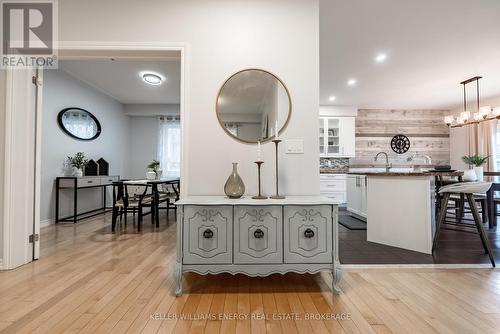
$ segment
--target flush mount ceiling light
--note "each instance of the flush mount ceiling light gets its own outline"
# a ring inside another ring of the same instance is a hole
[[[336,97],[334,96],[330,96],[329,99],[329,101],[333,101],[332,102],[336,100]]]
[[[141,72],[140,75],[143,81],[148,84],[158,86],[156,85],[160,85],[163,83],[164,79],[160,74],[152,72]]]
[[[348,86],[352,86],[356,85],[357,81],[356,79],[352,78],[348,80],[347,83]]]
[[[375,62],[380,63],[384,62],[386,60],[387,56],[388,55],[384,53],[381,53],[377,54],[375,58]]]

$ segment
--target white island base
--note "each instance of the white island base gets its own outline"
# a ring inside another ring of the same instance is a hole
[[[332,291],[340,293],[339,283],[341,275],[338,253],[338,227],[337,223],[338,209],[337,204],[329,198],[314,196],[290,196],[285,199],[256,200],[251,198],[229,199],[222,196],[192,196],[177,201],[177,232],[176,295],[180,296],[183,292],[182,283],[184,272],[192,272],[200,274],[239,273],[251,276],[265,276],[277,273],[284,274],[288,272],[301,273],[314,273],[326,271],[333,273]]]
[[[432,255],[432,246],[435,227],[434,192],[435,176],[401,176],[395,175],[385,176],[367,174],[367,240],[373,242]]]

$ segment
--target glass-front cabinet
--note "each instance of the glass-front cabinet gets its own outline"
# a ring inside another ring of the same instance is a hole
[[[325,157],[354,157],[355,153],[355,117],[320,117],[319,126],[320,156]]]
[[[320,155],[324,155],[325,153],[325,135],[324,137],[325,129],[325,123],[324,119],[320,118],[319,121],[319,134],[320,142],[319,140]]]

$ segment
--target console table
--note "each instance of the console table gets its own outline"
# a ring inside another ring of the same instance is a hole
[[[315,273],[327,270],[333,274],[332,292],[340,293],[339,283],[341,276],[341,270],[338,253],[338,204],[331,199],[318,196],[291,196],[281,200],[268,199],[264,200],[257,200],[249,198],[231,199],[221,196],[191,196],[177,201],[177,255],[175,275],[176,279],[176,296],[182,295],[182,281],[184,272],[194,272],[202,275],[209,274],[228,273],[235,274],[239,273],[251,276],[265,276],[275,273],[284,274],[288,272],[303,273]]]
[[[75,223],[80,220],[92,217],[105,212],[106,210],[106,190],[107,186],[111,186],[114,182],[119,180],[120,176],[86,176],[82,177],[66,176],[64,177],[56,177],[56,192],[55,215],[55,223],[64,222],[71,222]],[[103,207],[81,213],[78,213],[78,190],[81,189],[97,188],[98,187],[103,188]],[[73,215],[62,218],[59,218],[59,194],[61,189],[71,189],[73,192]]]

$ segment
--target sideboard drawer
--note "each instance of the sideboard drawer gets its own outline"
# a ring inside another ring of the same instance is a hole
[[[332,263],[332,223],[332,214],[330,206],[321,205],[319,206],[284,206],[284,257],[285,263]]]
[[[119,181],[119,176],[100,176],[101,180],[101,184],[112,184],[114,182]]]
[[[186,264],[228,264],[232,263],[232,233],[233,219],[231,206],[184,206],[183,242],[184,246],[183,255],[183,262]]]
[[[94,186],[102,184],[101,183],[100,177],[85,177],[81,178],[78,178],[77,181],[77,186],[80,187],[87,187]]]
[[[283,259],[282,250],[282,206],[236,206],[234,212],[234,222],[235,234],[234,243],[234,260],[235,264],[272,263],[282,263]]]

